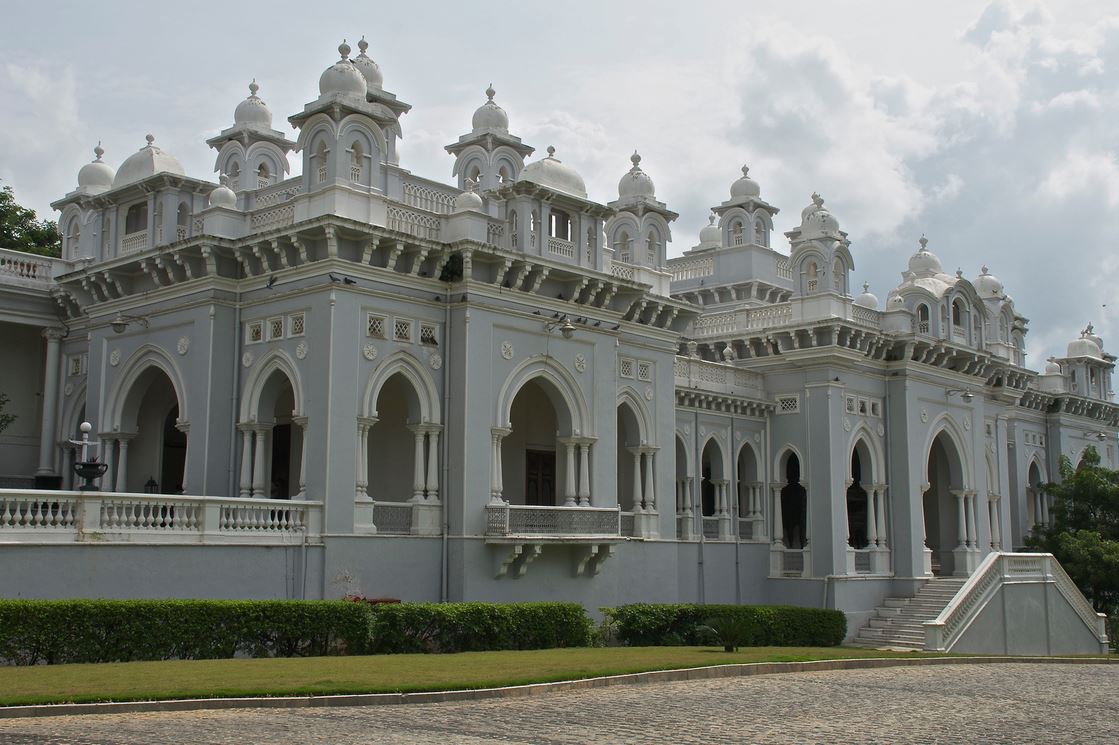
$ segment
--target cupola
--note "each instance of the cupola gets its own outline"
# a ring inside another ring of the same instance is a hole
[[[760,197],[760,188],[759,184],[748,176],[749,167],[745,165],[742,168],[742,176],[732,183],[730,190],[731,199],[736,200],[746,198],[756,198]]]
[[[319,86],[321,96],[325,96],[339,94],[364,98],[367,91],[366,78],[349,58],[351,47],[344,41],[338,48],[340,59],[324,71],[320,77]]]
[[[255,127],[271,129],[272,125],[272,114],[268,107],[256,94],[260,87],[254,78],[249,85],[250,96],[239,103],[235,110],[234,117],[235,126],[244,127]]]
[[[89,194],[97,194],[112,188],[115,175],[114,169],[102,160],[104,150],[99,141],[94,149],[95,160],[86,164],[80,169],[77,177],[79,190]]]
[[[550,145],[547,149],[548,156],[544,158],[526,165],[517,179],[518,182],[530,182],[582,199],[588,199],[585,184],[581,176],[573,169],[554,157],[555,148]]]
[[[709,225],[700,230],[700,243],[699,248],[717,248],[721,246],[721,237],[722,233],[716,222],[717,217],[714,213],[709,216]]]
[[[861,294],[853,301],[855,305],[867,308],[874,309],[878,309],[878,300],[876,296],[869,292],[869,284],[864,281],[863,288],[863,293]]]
[[[474,112],[472,119],[472,128],[474,133],[489,131],[508,132],[509,125],[508,116],[504,109],[495,103],[494,98],[496,93],[491,84],[485,92],[488,100]]]
[[[1003,292],[1003,284],[998,278],[990,274],[987,266],[981,267],[981,273],[975,280],[973,284],[980,297],[985,298],[995,298],[1001,296]]]
[[[352,62],[365,79],[366,83],[368,89],[377,90],[383,88],[383,75],[378,64],[367,55],[366,51],[369,45],[364,36],[358,41],[359,54]]]
[[[235,193],[229,186],[229,178],[223,174],[220,178],[220,185],[211,192],[208,199],[208,207],[220,207],[228,209],[236,209],[237,198]]]
[[[618,189],[620,198],[635,197],[647,197],[652,198],[656,195],[653,180],[640,168],[641,156],[635,151],[631,157],[632,168],[620,179]]]
[[[805,240],[823,237],[841,239],[838,221],[824,206],[824,199],[817,193],[812,194],[812,203],[802,211],[802,220],[800,228],[800,239]]]
[[[167,173],[184,176],[185,172],[180,162],[173,156],[154,145],[154,136],[149,133],[146,137],[147,145],[126,159],[117,171],[113,180],[113,188],[140,181],[158,173]]]

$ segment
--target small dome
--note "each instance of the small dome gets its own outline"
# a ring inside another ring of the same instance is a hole
[[[1095,334],[1093,325],[1090,321],[1084,331],[1084,336],[1096,344],[1102,351],[1103,347],[1103,343],[1102,338]]]
[[[1100,346],[1091,338],[1089,328],[1082,332],[1080,338],[1074,340],[1068,344],[1066,356],[1070,358],[1083,357],[1102,358],[1102,354]]]
[[[169,173],[177,175],[186,175],[182,165],[175,157],[163,151],[154,145],[154,136],[150,134],[146,135],[147,145],[126,159],[117,171],[112,184],[114,188],[142,180],[157,173]]]
[[[839,238],[839,225],[836,219],[824,206],[824,200],[817,192],[812,195],[813,204],[802,211],[802,222],[800,228],[801,238],[828,237]]]
[[[359,54],[353,61],[354,65],[366,80],[367,88],[381,90],[383,86],[383,75],[378,64],[366,54],[368,43],[363,37],[358,43]]]
[[[887,300],[887,308],[890,309],[905,308],[905,299],[899,294],[892,293]]]
[[[722,242],[722,231],[716,224],[716,215],[712,213],[709,217],[709,225],[704,227],[700,232],[700,247],[720,247]]]
[[[234,117],[235,125],[260,127],[270,129],[272,125],[272,114],[265,103],[257,95],[259,87],[254,78],[249,85],[250,96],[238,104],[235,110]]]
[[[517,180],[534,183],[583,199],[587,199],[587,194],[585,184],[581,176],[573,169],[565,165],[559,160],[554,157],[555,148],[550,145],[547,149],[548,156],[541,160],[530,163],[522,171]]]
[[[468,211],[482,211],[483,204],[483,200],[474,190],[474,183],[468,184],[468,190],[461,193],[455,198],[453,212],[458,213]]]
[[[748,198],[746,197],[756,198],[760,197],[760,187],[757,182],[748,177],[749,167],[744,165],[742,168],[742,177],[736,180],[731,186],[730,192],[732,199]]]
[[[878,300],[876,296],[869,292],[869,284],[864,282],[863,287],[863,293],[854,300],[854,305],[874,309],[878,309]]]
[[[942,265],[938,257],[933,253],[927,249],[928,240],[923,235],[919,240],[920,249],[909,259],[908,267],[911,273],[918,276],[930,276],[942,273]]]
[[[95,160],[83,166],[78,172],[78,187],[87,191],[103,192],[111,188],[113,184],[115,175],[114,169],[102,160],[104,152],[99,141],[94,150]]]
[[[1060,365],[1056,362],[1055,358],[1050,357],[1045,367],[1043,375],[1061,375],[1062,371]]]
[[[211,207],[220,207],[230,209],[236,209],[237,197],[233,190],[229,188],[229,178],[223,174],[220,178],[220,185],[211,192],[208,199],[208,205]]]
[[[344,42],[338,48],[341,56],[340,60],[329,67],[320,76],[319,87],[321,96],[336,94],[350,95],[364,98],[367,91],[366,79],[363,75],[349,58],[351,48]]]
[[[497,130],[501,132],[508,132],[508,116],[504,109],[494,102],[495,91],[491,84],[485,92],[488,98],[486,102],[476,110],[472,118],[472,127],[474,132],[490,130]]]
[[[985,298],[991,298],[1001,296],[1003,289],[1003,284],[998,278],[990,274],[986,265],[981,268],[981,273],[973,283],[979,296]]]
[[[655,191],[652,179],[640,169],[641,156],[635,151],[631,157],[632,167],[620,180],[618,189],[620,198],[633,197],[654,197]]]

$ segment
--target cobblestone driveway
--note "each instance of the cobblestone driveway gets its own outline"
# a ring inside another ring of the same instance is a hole
[[[0,721],[0,743],[61,744],[235,743],[242,745],[273,743],[599,743],[818,743],[1119,743],[1119,666],[1086,665],[996,664],[821,672],[611,687],[518,699],[420,705],[340,708],[262,709],[82,716]]]

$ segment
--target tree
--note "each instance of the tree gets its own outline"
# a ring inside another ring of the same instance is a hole
[[[0,434],[17,419],[16,415],[4,413],[4,410],[11,399],[4,393],[0,391]]]
[[[61,255],[61,238],[56,222],[49,220],[39,220],[34,210],[22,206],[15,201],[13,189],[9,186],[4,186],[0,191],[0,248],[9,249],[42,255],[57,257]]]
[[[1113,617],[1119,614],[1119,472],[1101,466],[1098,452],[1089,446],[1078,468],[1074,468],[1067,457],[1062,457],[1060,467],[1061,483],[1050,483],[1042,487],[1044,492],[1055,497],[1051,527],[1039,526],[1027,540],[1029,546],[1053,553],[1077,585],[1098,610]]]

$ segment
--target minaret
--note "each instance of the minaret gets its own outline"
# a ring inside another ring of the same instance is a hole
[[[613,251],[613,262],[660,269],[664,266],[666,259],[666,245],[671,239],[669,223],[677,219],[678,214],[668,209],[666,204],[656,200],[654,182],[640,167],[641,157],[636,150],[630,158],[632,166],[619,182],[619,198],[607,205],[618,212],[607,222],[605,228],[609,246]]]
[[[472,131],[460,137],[457,142],[446,146],[445,150],[456,157],[452,173],[458,180],[459,188],[465,189],[468,180],[477,182],[481,191],[491,190],[516,180],[524,166],[524,160],[535,151],[509,132],[508,114],[494,100],[496,93],[491,84],[486,91],[487,101],[476,110],[472,118]]]
[[[287,139],[283,133],[272,128],[272,113],[264,102],[257,94],[260,88],[254,77],[248,87],[250,96],[239,103],[234,112],[234,125],[207,141],[208,146],[218,151],[214,170],[222,176],[228,177],[230,187],[235,191],[242,191],[263,188],[280,181],[290,172],[290,165],[286,155],[295,148],[295,143]]]

